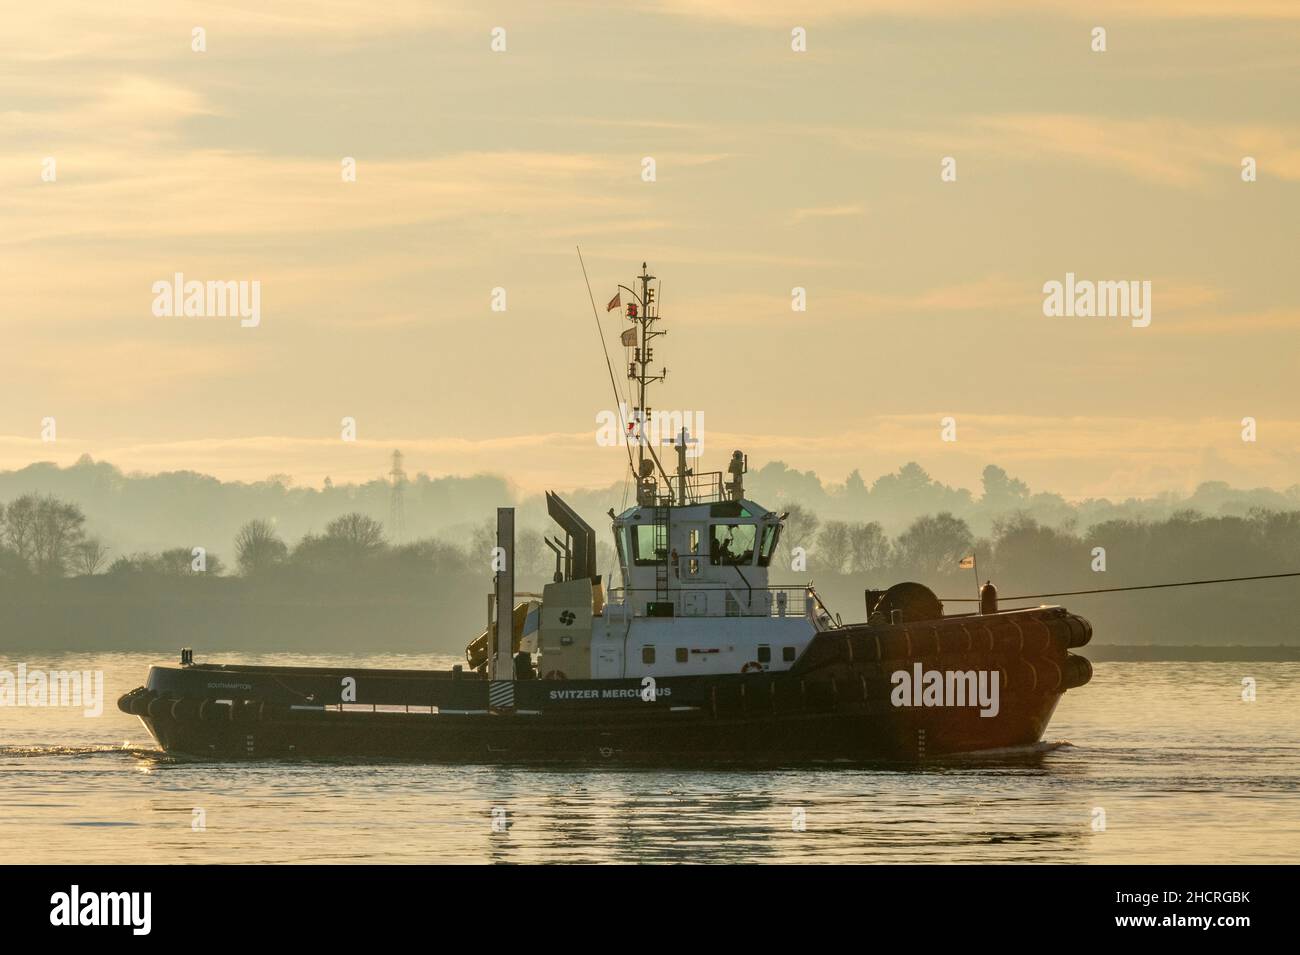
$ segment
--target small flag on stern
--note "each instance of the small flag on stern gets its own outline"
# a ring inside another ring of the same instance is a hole
[[[625,330],[621,335],[621,342],[624,346],[631,347],[635,347],[637,343],[637,330],[634,326]]]
[[[959,569],[972,569],[975,565],[975,559],[973,555],[962,558],[959,563]]]
[[[611,311],[620,307],[621,301],[621,289],[610,301],[607,306],[607,312]]]

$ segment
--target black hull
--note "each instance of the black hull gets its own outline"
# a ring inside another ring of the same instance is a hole
[[[1091,679],[1090,664],[1067,650],[1085,644],[1092,634],[1087,622],[1056,607],[883,627],[849,626],[819,634],[789,672],[661,677],[650,687],[637,680],[579,680],[491,683],[477,674],[440,671],[390,671],[208,665],[151,668],[147,685],[121,698],[119,707],[141,718],[164,751],[200,758],[412,759],[447,762],[688,763],[784,764],[927,759],[968,752],[1029,746],[1041,740],[1062,693]],[[995,675],[999,689],[995,713],[970,701],[957,705],[898,705],[891,677],[917,667],[923,671],[984,672]]]
[[[1061,694],[1049,694],[990,719],[935,710],[899,711],[893,708],[849,714],[825,713],[722,719],[696,714],[674,714],[660,718],[624,717],[557,718],[503,714],[458,716],[388,713],[336,713],[252,722],[183,720],[141,717],[151,733],[166,752],[210,759],[291,758],[320,759],[380,758],[443,762],[798,765],[803,763],[913,761],[983,750],[1028,746],[1040,741]]]

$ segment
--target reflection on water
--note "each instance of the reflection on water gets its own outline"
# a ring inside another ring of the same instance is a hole
[[[658,862],[1294,862],[1300,854],[1300,811],[1295,800],[1299,765],[1300,663],[1102,663],[1091,685],[1065,695],[1047,736],[1070,744],[1007,757],[960,760],[914,768],[895,766],[764,771],[581,770],[395,763],[201,763],[158,754],[138,720],[116,710],[115,697],[141,682],[151,658],[138,653],[26,658],[29,667],[103,669],[107,698],[102,717],[87,719],[74,709],[0,708],[0,832],[9,862]],[[350,658],[352,666],[445,667],[450,660],[413,656]],[[335,664],[349,658],[246,657],[243,662]],[[1259,684],[1255,703],[1241,701],[1241,679],[1250,676]]]

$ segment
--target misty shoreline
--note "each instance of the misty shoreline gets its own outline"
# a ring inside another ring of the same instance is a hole
[[[1089,645],[1076,651],[1095,663],[1194,662],[1300,662],[1300,643],[1287,645],[1193,645],[1117,644]],[[456,651],[431,645],[420,646],[400,640],[387,644],[373,644],[363,647],[335,638],[306,643],[302,636],[294,636],[273,644],[250,645],[232,641],[206,642],[195,647],[197,659],[201,662],[240,662],[236,659],[216,660],[214,654],[240,655],[291,654],[343,654],[347,655],[420,654],[442,657],[454,655]],[[111,646],[89,642],[60,646],[18,642],[10,644],[0,639],[0,653],[11,659],[25,658],[38,659],[43,654],[84,653],[156,653],[160,655],[159,663],[174,662],[173,658],[179,658],[180,643],[165,645],[143,641],[128,645],[120,644]]]

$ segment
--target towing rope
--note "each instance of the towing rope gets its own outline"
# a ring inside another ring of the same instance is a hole
[[[1123,587],[1030,595],[1010,596],[998,596],[999,601],[1034,599],[1049,597],[1060,597],[1155,589],[1233,582],[1295,577],[1300,577],[1300,571],[1276,574],[1199,580]],[[945,602],[979,602],[979,598],[940,598]]]

